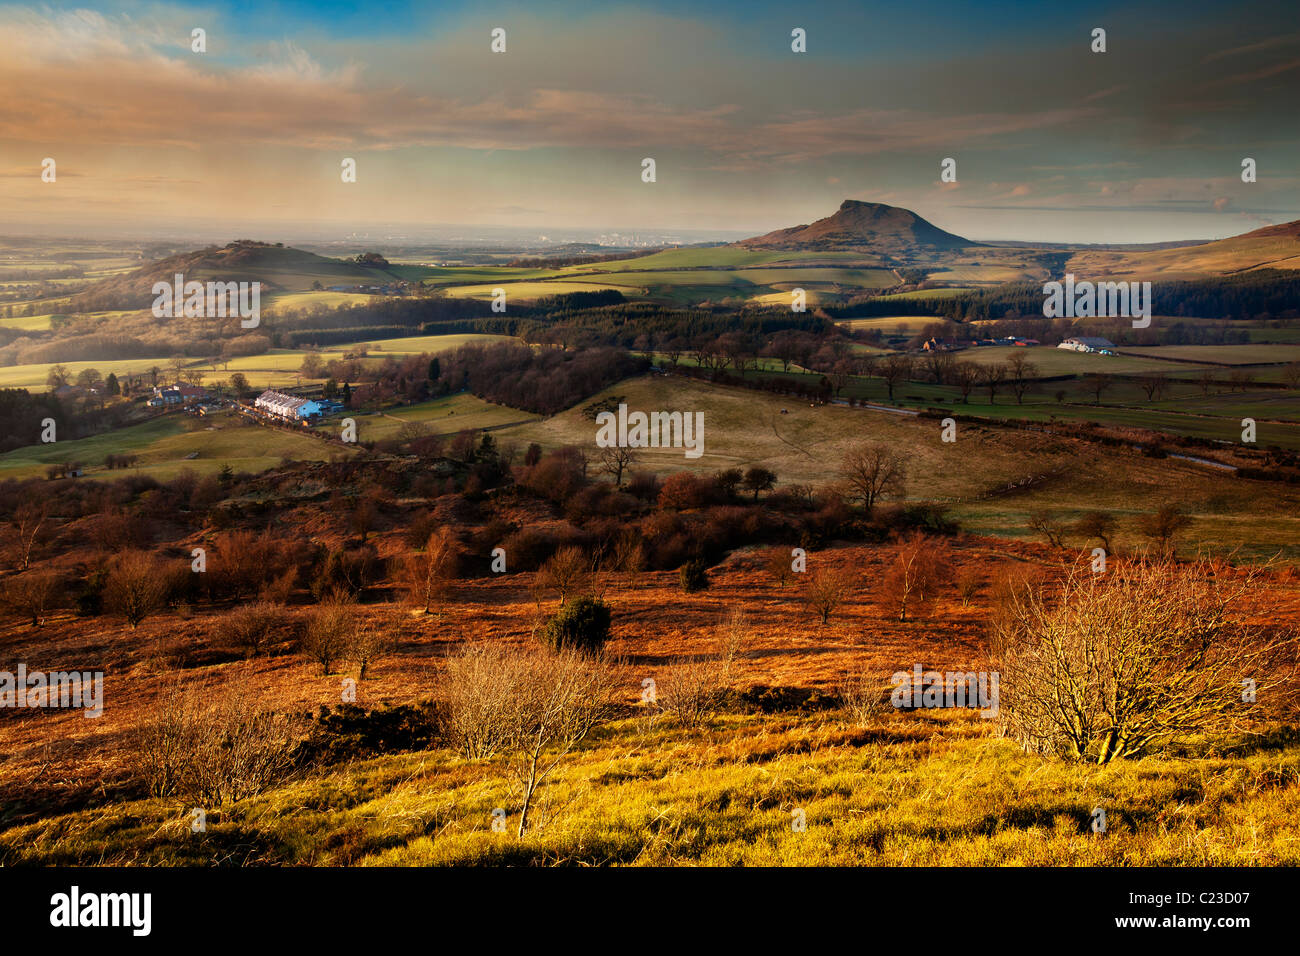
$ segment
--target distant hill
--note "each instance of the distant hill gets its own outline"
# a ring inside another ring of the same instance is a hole
[[[961,249],[979,244],[942,230],[910,210],[880,203],[845,200],[835,214],[812,223],[778,230],[765,235],[738,241],[735,245],[743,248],[806,251],[861,251],[894,256]]]
[[[1100,277],[1178,280],[1239,273],[1260,269],[1300,270],[1300,220],[1264,227],[1241,235],[1179,248],[1152,248],[1118,251],[1082,251],[1072,255],[1064,268],[1082,277]]]
[[[153,303],[153,284],[160,281],[172,282],[178,272],[187,280],[256,281],[262,283],[262,296],[278,292],[307,292],[317,280],[325,287],[333,285],[383,284],[395,281],[398,277],[392,270],[326,257],[286,246],[241,239],[227,245],[178,254],[149,263],[134,271],[106,279],[73,298],[69,304],[69,311],[144,308]]]

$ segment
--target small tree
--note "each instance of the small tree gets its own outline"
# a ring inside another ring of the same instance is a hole
[[[624,475],[636,464],[638,457],[633,449],[615,446],[602,449],[599,455],[601,471],[613,478],[616,487],[622,487]]]
[[[845,602],[852,591],[855,582],[852,573],[846,569],[827,567],[820,567],[809,575],[804,597],[805,603],[820,620],[821,625],[827,624],[830,616]]]
[[[460,559],[457,540],[453,531],[447,526],[441,526],[430,534],[422,551],[407,556],[403,569],[403,582],[406,588],[408,602],[428,614],[434,606],[442,606],[449,594],[454,580],[458,576]]]
[[[342,596],[334,595],[322,602],[308,618],[301,645],[302,650],[307,656],[320,664],[324,675],[332,673],[336,664],[346,657],[357,633],[358,623],[355,605]]]
[[[1140,532],[1151,540],[1161,554],[1172,555],[1175,549],[1174,539],[1177,533],[1191,524],[1192,519],[1176,505],[1165,505],[1152,514],[1138,516],[1138,525]]]
[[[1086,540],[1098,540],[1107,553],[1111,552],[1110,536],[1113,534],[1115,519],[1110,513],[1098,511],[1092,511],[1081,515],[1075,523],[1074,532]]]
[[[445,727],[448,737],[471,759],[503,754],[523,793],[517,836],[521,840],[528,830],[530,813],[540,786],[591,731],[611,715],[616,684],[610,665],[572,650],[553,653],[491,645],[469,647],[449,659],[440,690],[447,712]]]
[[[921,603],[929,599],[951,576],[951,563],[950,550],[946,542],[929,538],[919,531],[902,538],[896,545],[891,562],[882,581],[882,587],[888,603],[898,608],[900,622],[906,621],[909,604]]]
[[[28,500],[17,507],[10,519],[14,534],[18,553],[17,562],[19,571],[27,571],[30,567],[32,558],[38,546],[45,536],[48,507],[45,502]]]
[[[63,583],[57,573],[37,571],[13,576],[5,579],[1,595],[4,603],[25,618],[29,619],[32,627],[41,627],[48,613],[61,605],[64,591]]]
[[[170,578],[163,564],[151,555],[138,551],[131,551],[120,555],[112,562],[105,580],[103,592],[103,604],[107,610],[123,616],[133,631],[144,620],[165,606],[170,590]]]
[[[846,482],[851,500],[859,501],[868,515],[885,495],[902,495],[905,490],[906,467],[903,455],[880,443],[865,443],[850,449],[841,462],[839,472]]]
[[[794,575],[793,562],[791,549],[778,547],[767,551],[763,560],[763,568],[779,587],[783,587],[790,582]]]
[[[1063,547],[1063,537],[1068,527],[1060,516],[1045,509],[1038,509],[1031,512],[1028,517],[1029,527],[1045,537],[1049,545],[1053,547]]]
[[[760,491],[770,491],[775,485],[777,477],[775,473],[765,468],[754,466],[746,470],[742,484],[745,489],[753,492],[753,500],[757,503]]]
[[[544,563],[538,572],[534,585],[539,592],[552,591],[557,593],[562,606],[570,596],[584,592],[591,586],[594,576],[592,562],[580,547],[573,546],[562,547]]]

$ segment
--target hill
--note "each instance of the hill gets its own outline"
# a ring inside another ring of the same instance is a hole
[[[241,240],[222,247],[214,247],[170,256],[147,264],[130,272],[105,279],[70,300],[69,311],[94,311],[109,308],[148,308],[154,299],[152,288],[156,282],[172,282],[177,273],[184,275],[186,280],[255,281],[262,283],[262,299],[274,293],[309,291],[316,281],[324,285],[383,285],[400,279],[396,273],[383,267],[330,258],[278,244]]]
[[[1131,278],[1191,279],[1265,269],[1300,270],[1300,220],[1264,227],[1241,235],[1187,247],[1116,251],[1085,251],[1072,255],[1065,269],[1081,277],[1094,276],[1117,280]]]
[[[778,249],[812,251],[868,251],[890,255],[911,254],[959,249],[979,244],[942,230],[910,210],[879,203],[845,200],[835,214],[812,223],[778,230],[762,236],[742,240],[735,245],[750,249]]]

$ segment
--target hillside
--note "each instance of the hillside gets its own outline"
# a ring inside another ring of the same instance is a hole
[[[184,275],[186,280],[261,281],[263,301],[272,293],[309,291],[317,280],[324,286],[337,285],[384,284],[398,280],[398,276],[389,270],[321,256],[298,249],[242,239],[222,247],[213,247],[172,256],[149,263],[133,271],[106,279],[69,301],[70,311],[88,311],[105,308],[106,301],[118,308],[147,308],[153,301],[152,287],[158,281],[171,283],[177,273]]]
[[[735,245],[750,249],[775,249],[817,251],[869,251],[893,255],[961,249],[978,244],[945,231],[909,210],[880,203],[845,200],[835,214],[812,223],[778,230],[762,236],[742,240]]]
[[[1300,220],[1266,227],[1237,236],[1188,247],[1124,251],[1085,251],[1073,255],[1066,264],[1066,270],[1083,277],[1093,276],[1117,279],[1135,278],[1176,280],[1237,273],[1259,269],[1300,269]]]

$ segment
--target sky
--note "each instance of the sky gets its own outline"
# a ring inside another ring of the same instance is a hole
[[[746,2],[349,3],[251,2],[0,5],[0,230],[8,234],[225,236],[267,239],[366,233],[417,235],[436,226],[560,235],[681,231],[692,240],[756,234],[829,216],[846,197],[908,207],[949,231],[977,239],[1115,243],[1217,238],[1300,218],[1300,23],[1295,2],[935,2],[782,3]],[[1244,158],[1256,160],[1257,182],[1241,182]],[[940,181],[945,158],[956,159],[956,182]],[[1092,52],[1094,28],[1106,30],[1106,53]],[[192,51],[193,29],[206,30],[206,52]],[[793,52],[791,31],[805,30],[806,52]],[[505,30],[505,53],[490,49],[495,28]],[[655,159],[655,183],[643,182],[643,159]],[[356,162],[356,182],[342,182],[342,162]],[[45,158],[55,160],[55,182],[41,181]]]

